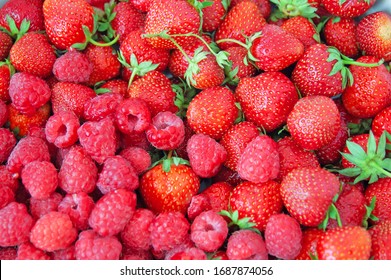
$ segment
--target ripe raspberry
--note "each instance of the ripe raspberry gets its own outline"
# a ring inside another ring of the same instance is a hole
[[[275,214],[270,217],[267,223],[265,231],[265,241],[267,250],[269,254],[281,259],[293,260],[299,253],[301,249],[302,233],[299,223],[293,218],[288,215],[284,214]]]
[[[150,111],[146,102],[139,98],[128,98],[121,102],[117,108],[115,115],[115,123],[117,127],[121,132],[125,134],[138,133],[145,131],[151,123],[151,116]]]
[[[77,260],[119,260],[122,249],[122,246],[116,237],[112,236],[102,237],[100,236],[92,230],[88,230],[80,233],[78,239],[75,244],[75,255]]]
[[[120,259],[123,260],[151,260],[153,259],[152,255],[150,251],[135,250],[130,248],[123,248],[122,254]]]
[[[4,208],[4,207],[10,203],[10,202],[15,201],[15,194],[12,189],[6,186],[4,186],[0,185],[0,209]]]
[[[42,250],[35,247],[32,243],[28,242],[25,242],[18,247],[17,255],[16,259],[19,260],[49,260],[52,258]]]
[[[88,220],[91,212],[95,205],[93,199],[84,192],[80,192],[73,194],[67,194],[58,205],[58,211],[62,213],[68,214],[76,229],[81,230],[86,230],[88,227]]]
[[[209,178],[215,176],[218,172],[222,165],[225,161],[227,157],[227,153],[223,146],[215,140],[209,136],[202,134],[195,134],[188,140],[187,147],[187,151],[189,158],[191,166],[196,174],[201,177],[205,178]]]
[[[53,66],[53,73],[58,80],[62,82],[83,83],[88,81],[93,70],[93,64],[89,60],[86,54],[80,52],[76,50],[71,48],[68,52],[56,59],[56,60]]]
[[[122,96],[118,94],[107,93],[102,95],[97,96],[87,101],[84,105],[84,118],[88,121],[98,121],[103,119],[109,117],[114,120],[114,117],[116,110],[123,100]]]
[[[30,210],[32,217],[36,220],[37,220],[48,213],[53,211],[57,211],[58,207],[58,206],[62,200],[63,196],[59,193],[55,192],[53,193],[52,193],[50,197],[46,199],[39,199],[31,198],[30,201]]]
[[[149,228],[151,224],[155,217],[152,211],[147,209],[139,208],[135,210],[135,211],[132,217],[126,225],[124,229],[121,233],[121,239],[122,243],[126,248],[130,248],[136,250],[149,250],[151,247],[151,242]]]
[[[15,193],[19,185],[18,183],[17,176],[13,176],[7,169],[6,166],[2,165],[0,165],[0,186],[10,188]]]
[[[55,167],[51,162],[45,161],[34,161],[27,164],[23,169],[21,174],[21,178],[24,186],[28,190],[32,197],[39,199],[45,199],[49,197],[56,189],[58,185],[58,176],[57,171]]]
[[[47,144],[41,138],[29,136],[26,136],[20,140],[12,151],[8,159],[7,164],[7,168],[11,173],[16,174],[20,174],[24,166],[33,161],[50,161],[50,156]]]
[[[49,143],[54,143],[55,146],[59,148],[64,148],[69,147],[76,143],[78,139],[77,131],[80,126],[79,120],[77,116],[73,112],[69,111],[60,111],[60,112],[53,114],[48,120],[45,127],[45,132],[46,138]]]
[[[211,210],[212,208],[209,198],[206,194],[202,193],[195,195],[191,198],[190,206],[187,209],[187,215],[188,219],[192,221],[199,215],[203,212],[206,211]]]
[[[203,212],[195,218],[191,226],[191,238],[195,245],[202,250],[207,252],[211,252],[215,251],[220,248],[223,244],[228,234],[228,227],[227,223],[223,217],[212,210],[208,210],[210,211]]]
[[[54,260],[76,260],[75,251],[75,246],[73,245],[65,249],[55,251],[51,253],[51,258]]]
[[[98,171],[95,164],[91,158],[82,147],[78,146],[72,146],[71,148],[64,158],[61,168],[58,175],[59,185],[62,189],[68,193],[75,193],[82,192],[91,193],[95,189],[96,185]]]
[[[141,133],[121,134],[121,146],[122,148],[133,147],[138,147],[143,149],[147,151],[152,151],[153,148],[147,139],[145,133],[143,132]]]
[[[189,248],[182,251],[176,253],[169,258],[171,260],[207,260],[207,256],[206,256],[205,252],[198,248],[194,248]]]
[[[50,100],[51,95],[51,91],[49,87],[45,81],[38,77],[24,72],[20,72],[15,74],[11,78],[9,88],[9,94],[13,104],[16,109],[21,113],[30,116],[34,114],[38,109]]]
[[[0,99],[0,127],[3,127],[6,122],[7,122],[9,115],[8,109],[7,106],[4,101]]]
[[[15,202],[11,202],[5,207],[0,210],[0,247],[15,246],[19,245],[22,243],[29,240],[30,231],[33,225],[33,218],[28,214],[26,206],[23,204]]]
[[[159,251],[161,255],[159,256],[157,251],[152,250],[153,253],[156,259],[163,259],[167,260],[171,259],[171,257],[177,253],[182,252],[188,249],[194,248],[195,246],[194,241],[193,243],[189,235],[187,235],[185,239],[181,244],[177,245],[172,249],[171,249],[168,251]]]
[[[117,155],[117,156],[110,157],[105,160],[101,171],[98,177],[97,186],[102,193],[105,194],[111,191],[118,189],[127,189],[132,191],[139,187],[139,180],[135,170],[129,162],[121,156]]]
[[[165,212],[160,214],[155,218],[150,227],[152,245],[154,250],[159,251],[167,251],[179,245],[185,241],[189,236],[188,232],[190,228],[189,223],[183,214],[179,212]]]
[[[254,183],[262,183],[277,178],[280,169],[279,156],[276,143],[273,139],[266,135],[260,135],[250,142],[244,150],[238,162],[237,166],[237,170],[239,174],[242,179],[247,180]]]
[[[110,94],[117,94],[123,97],[125,97],[127,93],[128,83],[125,81],[121,79],[112,79],[103,84],[100,88],[108,89],[110,92]]]
[[[228,240],[226,254],[230,260],[268,260],[268,254],[265,243],[262,236],[250,230],[238,230],[231,235]]]
[[[17,256],[17,249],[13,247],[8,247],[6,248],[0,248],[0,260],[15,260]]]
[[[15,137],[13,133],[9,130],[5,128],[0,128],[0,164],[6,161],[11,153],[17,142]]]
[[[138,175],[139,175],[146,171],[151,165],[151,157],[147,151],[146,150],[139,147],[129,147],[124,149],[120,152],[120,156],[121,156],[127,160],[133,167]]]
[[[203,191],[202,194],[203,194],[207,195],[212,208],[215,212],[219,212],[222,210],[228,210],[229,202],[231,194],[233,190],[233,187],[229,184],[225,182],[219,182],[213,184]]]
[[[97,122],[93,122],[89,121],[84,123],[77,131],[79,138],[80,144],[91,157],[97,162],[101,164],[110,156],[114,156],[116,151],[116,133],[114,125],[112,119],[106,118]]]
[[[94,209],[93,209],[89,218],[89,224],[92,229],[97,233],[102,236],[112,236],[117,234],[121,232],[124,228],[130,219],[133,215],[136,208],[136,196],[134,192],[124,189],[119,189],[107,193],[97,202]]]

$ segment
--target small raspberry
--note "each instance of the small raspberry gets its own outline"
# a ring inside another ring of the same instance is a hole
[[[106,118],[97,122],[93,122],[89,121],[84,123],[78,130],[79,141],[81,145],[90,156],[97,162],[101,164],[110,156],[114,156],[116,151],[116,133],[114,125],[112,119]]]
[[[269,254],[281,259],[285,259],[290,260],[294,259],[300,252],[301,248],[302,236],[302,232],[299,223],[293,218],[288,215],[284,214],[273,214],[269,219],[266,226],[265,233],[265,241],[267,250]]]
[[[154,250],[159,251],[167,251],[183,243],[185,239],[189,237],[189,231],[190,227],[189,223],[183,214],[179,212],[163,212],[156,217],[150,226],[151,238],[152,245]]]
[[[58,205],[58,211],[62,213],[68,214],[76,229],[80,230],[84,230],[88,228],[88,220],[91,212],[95,205],[93,199],[84,192],[72,194],[67,194]]]
[[[150,237],[149,228],[151,224],[155,217],[155,216],[151,210],[140,208],[136,209],[132,217],[126,225],[124,229],[121,233],[121,237],[122,243],[126,248],[131,248],[135,250],[149,250],[151,247],[151,241]]]
[[[238,230],[231,235],[228,240],[226,254],[230,260],[268,260],[268,254],[265,243],[262,236],[253,231],[249,230]]]
[[[254,183],[262,183],[277,178],[280,169],[279,156],[276,143],[273,139],[266,135],[259,135],[249,143],[244,150],[238,162],[237,166],[237,170],[239,174],[242,179],[247,180]]]
[[[145,131],[151,123],[151,114],[147,104],[145,101],[139,98],[128,98],[121,102],[117,108],[115,115],[115,122],[117,127],[121,132],[125,134],[138,133]]]
[[[208,210],[210,211],[203,212],[198,216],[194,220],[191,226],[191,238],[195,245],[202,250],[207,252],[211,252],[215,251],[220,248],[223,244],[228,234],[228,227],[227,223],[223,217],[212,210]]]
[[[4,101],[0,99],[0,127],[3,127],[6,122],[8,121],[9,115],[9,114],[7,106]]]
[[[65,249],[54,251],[51,254],[51,258],[54,260],[76,260],[75,251],[75,246],[73,245]]]
[[[194,248],[196,247],[192,248],[189,248],[182,251],[175,253],[172,257],[171,255],[170,260],[207,260],[207,256],[206,256],[205,252],[198,248]]]
[[[56,60],[53,66],[53,73],[58,80],[62,82],[84,83],[88,81],[93,70],[93,64],[89,60],[86,54],[80,52],[74,49],[70,49],[68,52],[56,59]]]
[[[49,118],[46,124],[45,128],[45,132],[46,138],[49,143],[54,143],[55,146],[59,148],[64,148],[69,147],[76,143],[78,139],[77,131],[80,126],[79,118],[71,111],[61,111],[56,113]]]
[[[29,136],[26,136],[20,140],[12,151],[8,159],[7,164],[7,168],[11,173],[16,174],[20,174],[24,166],[33,161],[50,161],[50,156],[47,144],[41,138]]]
[[[8,158],[16,144],[16,139],[13,133],[9,130],[5,128],[0,128],[0,164],[7,161]]]
[[[9,187],[0,185],[0,209],[4,208],[7,205],[11,202],[15,201],[15,195],[14,191],[10,188]]]
[[[146,171],[151,165],[151,157],[147,151],[146,150],[139,147],[130,147],[123,149],[120,153],[120,155],[128,161],[133,167],[138,175],[139,175]]]
[[[45,199],[39,199],[31,198],[30,201],[30,211],[33,218],[37,220],[48,213],[53,211],[57,211],[59,205],[63,198],[61,194],[55,192],[51,194],[49,198]]]
[[[0,210],[0,247],[17,246],[24,242],[29,240],[30,231],[33,225],[33,218],[28,214],[26,206],[23,204],[15,202],[12,202]]]
[[[95,164],[91,158],[82,147],[78,146],[72,146],[71,148],[64,158],[62,164],[61,168],[58,175],[59,185],[62,189],[68,193],[75,193],[82,192],[91,193],[95,189],[96,185],[98,170]]]
[[[80,233],[78,239],[75,244],[75,255],[77,260],[118,260],[120,257],[122,249],[122,245],[121,244],[116,237],[112,236],[102,237],[100,236],[92,230],[88,230]]]
[[[203,191],[202,194],[207,195],[212,208],[215,212],[219,212],[222,210],[228,210],[228,207],[231,194],[233,190],[233,188],[230,184],[223,182],[219,182],[213,184]]]
[[[110,157],[105,160],[101,171],[98,177],[97,186],[102,193],[105,194],[111,191],[118,189],[127,189],[132,191],[138,188],[139,184],[139,180],[136,172],[130,163],[125,159],[118,155],[116,156]]]
[[[187,209],[187,215],[188,219],[192,221],[193,220],[200,214],[205,211],[211,210],[212,208],[209,198],[206,194],[201,193],[201,194],[194,195],[191,199],[190,205]]]
[[[30,74],[24,72],[20,72],[15,74],[11,78],[9,88],[9,94],[11,99],[14,106],[20,113],[31,116],[42,106],[50,100],[51,95],[51,91],[49,87],[45,81],[40,78]]]
[[[51,162],[45,161],[34,161],[27,164],[23,169],[21,174],[21,178],[24,186],[28,190],[32,197],[39,199],[45,199],[49,197],[56,189],[58,185],[58,176],[57,171],[55,167]]]
[[[30,236],[30,240],[33,245],[42,250],[50,252],[67,248],[76,240],[77,236],[77,231],[74,227],[73,224],[68,215],[63,213],[52,211],[38,219],[35,224],[31,231]]]
[[[227,157],[227,153],[223,146],[215,140],[209,136],[202,134],[195,134],[188,140],[187,147],[187,151],[189,158],[191,166],[196,174],[201,177],[205,178],[209,178],[215,176],[218,172],[225,161]]]
[[[5,165],[0,165],[0,186],[7,187],[9,187],[15,193],[19,185],[18,181],[16,176],[12,176],[14,175],[10,172],[8,170]]]
[[[102,95],[97,96],[87,101],[84,105],[84,116],[85,120],[90,121],[98,121],[108,117],[112,118],[114,121],[114,117],[116,110],[123,100],[122,96],[118,94],[107,93]]]
[[[42,250],[35,247],[32,243],[28,242],[25,242],[18,247],[17,256],[16,260],[49,260],[52,258]]]
[[[94,209],[93,209],[89,218],[89,224],[91,228],[101,236],[112,236],[117,234],[121,232],[133,215],[136,208],[136,202],[137,198],[134,192],[124,189],[119,189],[107,193],[97,202]]]
[[[15,260],[17,256],[17,249],[13,247],[2,248],[1,246],[0,251],[0,260]]]

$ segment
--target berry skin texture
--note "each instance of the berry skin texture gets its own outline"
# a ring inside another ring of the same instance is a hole
[[[133,215],[136,208],[136,194],[131,191],[124,189],[119,189],[107,193],[103,197],[99,199],[91,213],[89,220],[89,224],[92,229],[102,237],[109,236],[113,236],[121,232],[124,228],[130,219]]]
[[[384,130],[391,134],[391,105],[383,110],[375,116],[372,122],[372,129],[373,133],[375,136],[380,138],[380,137]]]
[[[29,240],[29,234],[34,222],[32,217],[28,214],[26,206],[23,204],[15,202],[12,202],[0,210],[0,246],[2,247],[17,246]]]
[[[5,165],[0,165],[0,185],[3,187],[7,187],[9,188],[15,193],[19,185],[18,179],[10,172],[8,170]]]
[[[146,135],[149,142],[156,148],[162,150],[173,150],[179,147],[184,140],[185,136],[185,131],[184,124],[181,118],[180,118],[173,113],[168,111],[163,112],[159,112],[156,116],[154,116],[149,127],[146,131]]]
[[[122,245],[115,236],[111,236],[103,237],[100,236],[92,230],[88,230],[80,232],[78,239],[75,244],[75,256],[77,260],[119,260],[122,249]]]
[[[16,139],[13,133],[9,130],[5,128],[0,128],[0,164],[7,161],[8,158],[16,144]]]
[[[229,260],[268,260],[268,254],[265,243],[262,236],[250,230],[240,230],[234,232],[229,238],[228,240],[226,253]]]
[[[8,121],[9,115],[8,109],[6,104],[0,97],[0,127],[3,127],[6,122]]]
[[[96,122],[85,122],[77,131],[79,138],[80,144],[85,150],[97,163],[101,164],[109,157],[115,155],[116,149],[116,133],[114,124],[112,120],[108,118],[106,118]]]
[[[0,248],[0,260],[15,260],[17,256],[17,249],[12,247],[7,247],[9,248]]]
[[[42,250],[35,247],[32,243],[28,242],[25,242],[18,247],[18,248],[16,260],[49,260],[52,258]]]
[[[57,211],[59,205],[63,198],[61,194],[56,192],[54,192],[49,198],[45,199],[39,199],[31,198],[30,201],[30,210],[32,217],[36,220],[37,220],[50,212]]]
[[[88,121],[98,121],[103,119],[107,117],[114,119],[114,115],[116,110],[119,105],[123,100],[123,96],[119,94],[111,93],[107,93],[102,95],[97,96],[87,101],[84,105],[84,119]]]
[[[385,220],[380,222],[369,230],[371,237],[372,245],[371,256],[376,260],[391,260],[391,220]]]
[[[197,247],[206,252],[213,252],[220,248],[224,242],[228,234],[228,228],[227,223],[223,217],[212,210],[208,210],[210,211],[203,212],[195,218],[191,226],[191,238]]]
[[[180,251],[176,253],[169,258],[169,260],[207,260],[207,256],[206,256],[205,252],[198,248],[188,248],[181,251]]]
[[[202,192],[201,194],[205,195],[208,197],[211,208],[213,210],[216,212],[220,212],[222,210],[228,210],[229,202],[230,197],[233,190],[233,187],[229,184],[225,182],[218,182],[211,185]]]
[[[237,170],[241,178],[249,181],[255,183],[263,183],[274,179],[278,176],[280,167],[280,163],[279,156],[276,143],[273,139],[266,135],[260,135],[255,138],[247,145],[239,159],[237,166]]]
[[[39,199],[44,199],[49,198],[51,194],[55,191],[58,185],[58,176],[57,171],[55,167],[51,162],[45,161],[34,161],[27,164],[23,169],[21,174],[21,178],[24,186],[28,190],[32,197]]]
[[[13,44],[13,40],[12,39],[7,33],[3,32],[1,32],[0,35],[0,61],[1,61],[5,60],[8,56],[11,48]]]
[[[189,235],[190,224],[182,213],[178,212],[165,212],[158,215],[153,221],[150,226],[149,230],[151,234],[150,236],[152,244],[154,250],[159,251],[166,251],[170,250],[179,245],[182,244]]]
[[[56,147],[61,148],[66,148],[71,146],[77,142],[78,138],[77,131],[80,126],[79,118],[72,112],[68,111],[62,111],[52,115],[48,120],[45,126],[45,134],[46,138],[49,143],[53,143]]]
[[[128,98],[121,102],[117,108],[115,114],[115,122],[116,126],[122,133],[127,134],[136,133],[140,133],[146,130],[149,126],[151,122],[151,113],[146,102],[142,99],[138,98]]]
[[[284,214],[277,214],[270,217],[266,226],[265,233],[265,241],[267,250],[269,254],[281,259],[292,260],[300,253],[301,248],[302,236],[302,232],[299,223],[293,218],[288,215]]]
[[[391,194],[391,178],[381,178],[376,182],[369,185],[365,191],[365,197],[368,205],[375,196],[376,198],[375,208],[372,213],[374,215],[381,221],[384,220],[391,220],[391,208],[390,204]]]
[[[326,231],[316,228],[309,228],[304,230],[303,229],[302,235],[303,233],[302,240],[302,244],[300,252],[296,257],[295,259],[298,260],[311,260],[311,256],[316,256],[316,249],[317,243],[320,238],[325,232]]]
[[[93,70],[93,65],[88,59],[87,55],[74,49],[70,49],[68,52],[56,59],[56,60],[53,66],[53,73],[57,79],[61,82],[84,83],[88,81]]]
[[[143,173],[150,167],[151,163],[151,157],[149,154],[146,150],[139,147],[127,147],[121,151],[119,155],[126,159],[133,167],[138,175],[140,175]]]
[[[292,136],[292,137],[302,148],[310,150],[318,149],[328,144],[336,137],[341,126],[341,118],[337,107],[331,98],[323,96],[309,96],[301,99],[296,103],[293,109],[289,114],[287,122],[288,129]]]
[[[11,202],[15,201],[15,194],[13,190],[7,186],[4,186],[0,185],[0,209],[4,208],[7,205]]]
[[[68,248],[77,238],[77,231],[74,227],[72,222],[67,214],[62,213],[53,211],[41,217],[35,224],[31,231],[30,236],[30,240],[33,245],[39,249],[49,252],[57,250],[64,249]]]
[[[18,111],[22,113],[30,116],[34,114],[38,109],[50,100],[51,95],[51,91],[48,85],[45,81],[38,77],[27,73],[22,72],[14,74],[11,78],[9,88],[9,94],[12,102],[14,106]]]
[[[206,194],[201,193],[193,196],[190,203],[189,207],[187,209],[187,218],[191,221],[192,221],[200,214],[205,211],[211,210],[212,208],[209,198]]]
[[[205,178],[209,178],[215,176],[218,172],[225,161],[227,157],[227,153],[224,147],[215,140],[207,135],[201,134],[195,134],[187,141],[187,151],[191,166],[195,173],[199,176]]]

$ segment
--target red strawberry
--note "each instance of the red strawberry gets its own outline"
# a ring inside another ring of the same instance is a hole
[[[376,0],[367,0],[363,1],[359,0],[322,0],[322,4],[327,11],[332,14],[338,16],[346,18],[350,18],[357,17],[364,14],[368,10],[373,6]]]
[[[102,85],[100,88],[109,90],[109,92],[113,94],[117,94],[123,97],[127,94],[128,82],[127,84],[124,80],[118,79],[111,79]]]
[[[282,23],[281,28],[295,36],[298,40],[299,39],[304,46],[304,50],[305,50],[312,45],[316,44],[321,40],[315,26],[311,21],[306,18],[302,16],[296,16],[286,20]]]
[[[8,34],[4,32],[0,32],[0,61],[1,61],[5,60],[8,56],[11,48],[13,44],[13,40],[12,39]]]
[[[202,30],[206,32],[212,32],[218,28],[222,21],[226,12],[226,10],[222,2],[223,1],[215,0],[210,1],[204,0],[200,0],[196,1],[201,3],[206,2],[212,2],[212,5],[206,7],[202,9],[203,19]]]
[[[261,13],[266,20],[269,16],[270,16],[272,8],[270,1],[266,0],[232,0],[229,8],[231,8],[238,4],[239,3],[243,2],[248,1],[254,2],[258,7],[260,9]]]
[[[14,20],[17,28],[20,29],[22,24],[23,20],[31,22],[30,23],[29,31],[37,31],[44,30],[44,21],[42,7],[42,0],[11,0],[6,2],[0,10],[0,25],[8,30],[11,30],[7,21],[7,14]]]
[[[387,131],[390,135],[391,133],[391,106],[386,108],[377,114],[374,118],[372,122],[372,130],[374,134],[376,137],[380,137],[383,132],[383,131]]]
[[[0,100],[5,101],[3,102],[8,102],[11,100],[9,94],[9,85],[13,68],[12,66],[6,63],[5,64],[1,63],[0,64]]]
[[[391,220],[385,220],[376,225],[369,230],[371,237],[372,245],[371,256],[376,260],[391,260]]]
[[[314,228],[308,228],[304,230],[303,229],[302,246],[300,252],[296,257],[295,259],[298,260],[310,260],[316,257],[316,249],[317,243],[320,238],[324,233],[324,231],[320,229]]]
[[[139,10],[143,12],[148,12],[149,9],[153,1],[154,0],[130,0],[129,2],[135,7]]]
[[[248,52],[244,47],[240,46],[232,46],[234,47],[230,47],[225,50],[228,54],[228,58],[231,63],[231,67],[230,71],[227,75],[226,73],[226,78],[230,78],[233,83],[237,84],[241,78],[250,77],[254,76],[255,72],[256,74],[256,69],[254,65],[250,63],[245,64],[246,59]],[[237,69],[237,74],[236,71],[236,67]]]
[[[391,207],[389,202],[391,198],[391,178],[380,178],[377,182],[370,184],[365,191],[365,195],[368,205],[374,197],[376,198],[375,207],[372,213],[375,217],[377,217],[380,221],[389,220],[391,219]]]

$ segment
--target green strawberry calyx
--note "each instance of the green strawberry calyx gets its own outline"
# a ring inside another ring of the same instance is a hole
[[[104,4],[104,14],[99,18],[98,22],[98,26],[97,31],[106,33],[106,36],[102,37],[106,40],[104,41],[109,41],[115,38],[116,34],[115,30],[112,28],[111,23],[114,19],[116,15],[116,12],[114,12],[114,7],[115,9],[116,4],[114,0],[111,0],[111,1]]]
[[[203,19],[203,9],[207,7],[209,7],[213,5],[213,2],[209,1],[205,1],[203,2],[196,0],[188,0],[188,1],[197,11],[199,15],[200,19],[200,23],[199,32],[202,33]]]
[[[233,211],[233,212],[225,210],[222,210],[218,213],[222,216],[227,217],[231,220],[228,225],[228,227],[237,227],[240,229],[246,229],[251,230],[260,234],[260,232],[256,227],[255,229],[256,224],[254,222],[250,222],[251,218],[247,217],[241,218],[239,218],[239,214],[237,210]]]
[[[332,202],[329,207],[326,213],[326,215],[324,219],[318,227],[320,229],[326,230],[329,220],[329,219],[333,219],[336,220],[339,227],[342,227],[342,222],[337,208],[335,204],[337,201],[342,190],[342,186],[341,184],[340,191],[333,197]]]
[[[14,39],[16,43],[23,35],[27,33],[30,27],[30,21],[23,19],[20,25],[20,28],[17,27],[14,19],[12,18],[8,15],[6,15],[6,22],[8,23],[9,29],[9,30],[3,27],[0,27],[0,31],[4,32]]]
[[[362,226],[365,228],[368,228],[368,220],[377,221],[379,221],[379,218],[373,215],[373,213],[372,213],[375,207],[376,201],[376,196],[374,196],[371,200],[370,204],[369,205],[365,205],[366,211],[366,213],[364,217],[362,222]]]
[[[177,154],[172,150],[168,151],[170,152],[164,154],[164,156],[160,159],[156,161],[151,165],[150,169],[156,166],[161,164],[162,166],[163,171],[167,173],[170,172],[171,168],[171,167],[174,163],[175,166],[183,165],[187,165],[190,166],[190,162],[179,157],[175,156]]]
[[[173,83],[171,86],[172,90],[176,93],[176,97],[174,101],[174,104],[178,107],[178,111],[176,115],[182,118],[186,117],[186,112],[190,102],[197,93],[196,89],[194,87],[188,86],[186,82],[180,79],[180,83]]]
[[[312,18],[319,17],[316,13],[317,9],[309,4],[307,0],[271,0],[269,1],[276,5],[277,9],[272,13],[271,18],[272,21],[276,21],[280,19],[284,19],[293,17],[300,16],[310,19]]]

